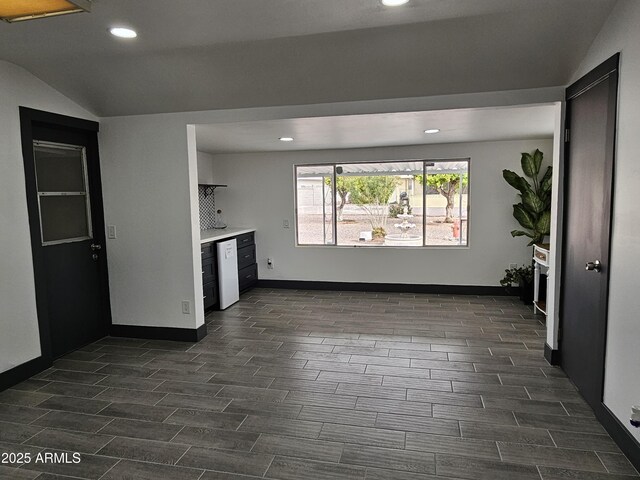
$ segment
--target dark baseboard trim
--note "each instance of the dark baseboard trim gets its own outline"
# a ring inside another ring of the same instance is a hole
[[[595,412],[597,418],[615,442],[637,470],[640,470],[640,444],[628,430],[606,405],[602,404]]]
[[[260,288],[288,289],[319,290],[359,291],[376,292],[411,293],[446,294],[471,295],[509,296],[504,287],[500,286],[481,286],[447,285],[410,284],[380,283],[342,282],[318,281],[280,280],[267,280],[259,279],[256,286]]]
[[[556,366],[560,365],[560,350],[556,349],[556,350],[552,349],[546,342],[544,348],[544,356],[547,361],[552,365]]]
[[[17,366],[7,371],[0,373],[0,392],[5,390],[39,373],[51,366],[51,363],[44,359],[45,358],[41,356]]]
[[[126,325],[112,325],[110,331],[110,335],[116,337],[124,337],[157,340],[163,340],[189,342],[197,342],[201,340],[206,336],[207,332],[206,324],[204,324],[196,329],[161,327],[146,326]]]

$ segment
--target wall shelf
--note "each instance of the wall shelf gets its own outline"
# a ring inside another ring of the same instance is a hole
[[[225,184],[202,184],[198,183],[199,188],[200,186],[205,187],[205,197],[210,195],[213,194],[214,190],[217,188],[223,188],[229,186]]]

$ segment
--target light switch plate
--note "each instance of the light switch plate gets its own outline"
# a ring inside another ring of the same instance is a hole
[[[288,219],[284,219],[283,222],[283,228],[288,229],[289,227],[289,221]]]
[[[115,239],[117,238],[117,234],[116,227],[115,225],[108,225],[107,228],[107,238],[110,239]]]
[[[190,302],[188,301],[182,301],[181,305],[182,307],[182,313],[185,314],[190,314]]]

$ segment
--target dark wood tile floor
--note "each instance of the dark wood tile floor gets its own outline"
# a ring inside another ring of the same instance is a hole
[[[327,479],[406,480],[529,480],[623,480],[638,475],[597,421],[566,376],[543,359],[544,325],[530,311],[511,298],[271,290],[255,289],[226,311],[208,315],[209,336],[195,344],[107,337],[57,361],[51,369],[0,394],[0,452],[31,453],[81,452],[79,464],[0,464],[0,478],[52,480],[71,478],[101,480],[170,479],[174,480]]]

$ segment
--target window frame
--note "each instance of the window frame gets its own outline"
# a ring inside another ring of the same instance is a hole
[[[56,142],[37,140],[33,140],[32,144],[36,189],[38,208],[38,219],[40,227],[40,235],[41,243],[43,247],[86,241],[94,238],[91,207],[91,200],[88,173],[86,146],[75,145]],[[37,176],[38,175],[36,147],[43,147],[56,148],[62,150],[76,151],[80,152],[81,158],[82,176],[84,184],[84,191],[62,191],[52,192],[39,190]],[[87,235],[76,237],[69,237],[56,240],[45,240],[44,236],[45,234],[43,225],[41,199],[44,197],[68,197],[70,196],[77,196],[84,197],[85,211],[87,226]]]
[[[294,199],[294,214],[295,218],[294,225],[295,247],[338,247],[337,242],[337,225],[335,189],[336,181],[336,168],[338,164],[334,163],[310,163],[308,164],[293,164],[293,171]],[[332,222],[331,222],[333,231],[332,236],[332,243],[313,244],[299,243],[299,222],[298,199],[298,180],[297,171],[298,167],[331,167],[331,181],[332,199],[331,203],[332,213]]]
[[[317,163],[319,162],[294,164],[293,169],[294,203],[294,214],[295,218],[294,225],[295,247],[347,248],[384,249],[469,249],[471,242],[471,175],[471,157],[453,157],[451,158],[432,158],[402,159],[339,162]],[[337,218],[337,204],[335,187],[337,183],[337,166],[345,165],[399,163],[404,162],[421,162],[423,179],[422,190],[423,211],[422,228],[422,245],[410,246],[373,245],[338,245]],[[450,245],[425,245],[427,228],[426,215],[426,199],[427,195],[426,180],[428,163],[439,163],[453,162],[467,162],[467,192],[466,221],[466,243]],[[322,243],[312,244],[299,242],[298,180],[297,172],[299,167],[331,167],[332,173],[331,197],[332,219],[332,226],[333,230],[332,243]]]

